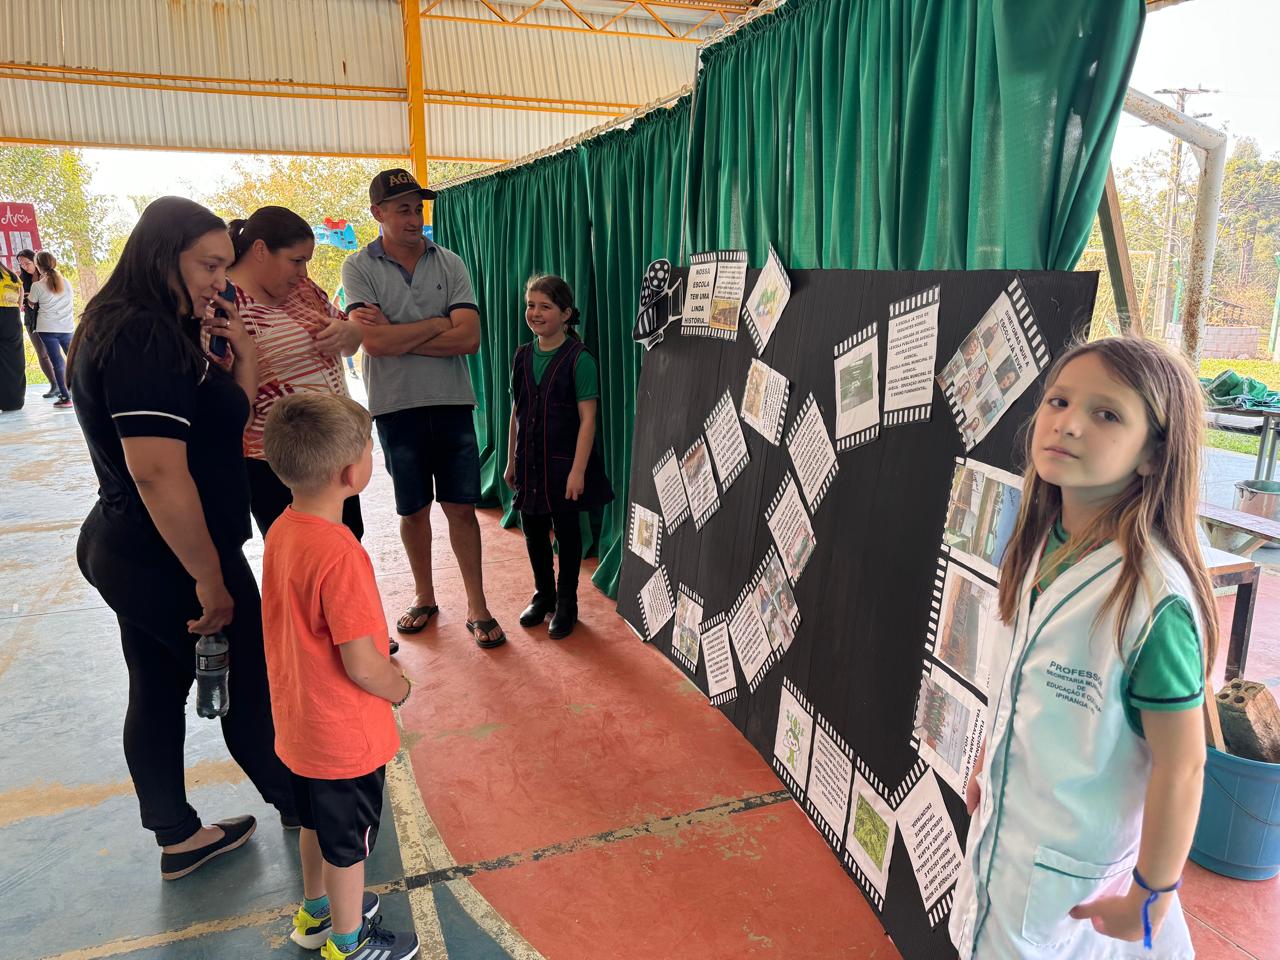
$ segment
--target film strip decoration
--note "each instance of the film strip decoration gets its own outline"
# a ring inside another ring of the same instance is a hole
[[[679,475],[679,464],[675,462],[674,449],[669,448],[659,459],[652,471],[666,528],[669,532],[673,532],[690,514],[690,507],[683,486],[683,480]],[[658,477],[674,464],[679,484],[680,502],[677,506],[670,503],[670,492],[665,498],[663,487]]]
[[[874,322],[861,331],[836,344],[832,351],[836,373],[837,434],[836,447],[838,451],[845,452],[875,440],[880,433],[879,384],[877,340],[878,324]],[[859,402],[856,394],[858,383],[862,385],[865,399]],[[846,410],[846,391],[850,394],[847,415]],[[865,396],[866,386],[870,386],[870,396]],[[857,383],[848,383],[857,376]]]
[[[674,606],[669,579],[665,566],[659,566],[638,596],[645,625],[645,641],[651,641],[656,633],[663,628],[674,612]],[[661,591],[654,599],[665,602],[665,606],[659,606],[652,611],[655,619],[651,620],[651,604],[646,602],[646,593]]]
[[[925,761],[918,758],[899,786],[891,793],[885,795],[894,808],[898,807],[919,781],[930,768]],[[867,776],[868,781],[877,786],[878,781],[872,780],[871,776]]]
[[[703,623],[700,629],[702,638],[703,658],[707,670],[709,703],[714,707],[735,700],[739,694],[737,679],[730,650],[727,612],[721,612]],[[715,693],[717,687],[722,685],[726,687]]]
[[[953,906],[955,893],[955,885],[953,884],[951,888],[937,903],[927,914],[931,927],[935,927],[941,922],[949,917]]]
[[[751,460],[736,408],[730,391],[726,390],[704,422],[704,429],[723,491],[727,492],[730,486],[746,468]],[[720,456],[731,451],[738,454],[737,459],[730,463],[721,463]]]
[[[731,641],[734,645],[750,692],[754,693],[771,668],[779,662],[784,651],[780,648],[772,648],[762,622],[755,611],[753,603],[754,581],[748,581],[739,594],[730,611],[730,621],[739,623],[748,615],[753,619],[761,635],[760,642],[770,647],[769,651],[760,659],[752,671],[753,657],[749,654],[744,655],[743,649],[739,646],[743,641],[731,626],[730,633]]]
[[[795,478],[788,472],[765,510],[765,519],[779,556],[783,556],[784,549],[789,563],[784,561],[784,569],[791,586],[795,586],[816,545],[816,537],[811,520],[801,500]],[[790,501],[790,510],[779,517],[780,530],[774,527],[774,517],[784,500]],[[782,539],[789,533],[790,540]]]
[[[671,648],[672,655],[691,673],[696,674],[701,642],[700,630],[703,601],[701,595],[681,582],[678,587],[678,595]],[[690,605],[697,609],[691,626],[684,622],[681,615]]]
[[[696,530],[701,530],[720,507],[719,493],[713,471],[710,452],[703,437],[699,437],[685,453],[681,460],[681,477],[686,486],[691,512],[696,492],[701,503],[701,508],[693,517]],[[690,462],[690,457],[701,446],[703,466],[697,475],[703,482],[703,486],[696,488],[689,485],[690,477],[686,474],[684,465]],[[706,496],[706,489],[710,489],[710,497]]]
[[[662,341],[664,330],[668,323],[679,319],[682,309],[683,296],[682,279],[678,278],[671,284],[672,266],[669,260],[659,259],[651,262],[642,282],[636,320],[633,329],[633,339],[643,344],[648,351]]]
[[[689,308],[681,317],[681,332],[683,336],[699,336],[731,341],[737,341],[747,264],[747,250],[730,250],[699,253],[692,256],[688,273],[690,288]],[[703,287],[709,284],[711,289],[703,291]]]
[[[838,472],[839,464],[820,409],[811,392],[803,402],[786,437],[786,443],[811,513],[815,513]]]
[[[812,764],[816,764],[818,753],[816,736],[809,776],[809,787],[802,805],[817,829],[825,838],[838,857],[844,849],[844,832],[847,822],[849,805],[848,796],[848,788],[852,781],[853,751],[822,714],[816,714],[817,727],[823,732],[849,765],[849,777],[846,783],[846,794],[841,805],[842,816],[839,824],[833,824],[828,821],[827,817],[814,801],[814,773]]]
[[[627,541],[630,550],[651,566],[656,567],[660,564],[663,531],[663,523],[660,515],[638,503],[633,502],[629,521]]]
[[[805,792],[804,786],[798,783],[787,766],[778,755],[775,747],[773,766],[777,774],[798,802],[803,799]],[[814,709],[807,699],[792,682],[789,678],[784,677],[783,684],[783,690],[793,698],[799,707],[807,713],[811,725],[814,715]],[[812,749],[812,735],[810,734],[809,752],[803,758],[799,765],[801,770],[808,771]]]
[[[926,636],[925,649],[930,655],[935,655],[940,621],[948,561],[945,557],[939,556],[936,567],[931,599]]]
[[[1016,275],[1006,288],[1023,329],[1024,334],[1032,351],[1038,370],[1043,371],[1049,364],[1050,354],[1033,316],[1028,298],[1019,278]]]
[[[935,285],[926,290],[891,304],[890,309],[890,334],[888,366],[892,371],[894,358],[894,347],[892,323],[921,309],[938,303],[940,296],[940,285]],[[930,420],[932,408],[932,390],[933,364],[930,363],[929,375],[930,379],[930,400],[924,403],[884,412],[883,422],[887,427]],[[934,333],[936,338],[936,323]]]

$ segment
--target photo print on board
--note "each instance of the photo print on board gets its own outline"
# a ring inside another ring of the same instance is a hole
[[[747,376],[741,410],[742,419],[758,433],[775,446],[779,444],[783,431],[790,388],[790,382],[782,375],[757,359],[753,359]]]
[[[854,760],[852,749],[820,713],[816,717],[817,725],[808,778],[808,785],[804,808],[838,856],[843,851],[845,822],[848,812]]]
[[[737,337],[745,282],[747,252],[744,250],[697,253],[690,260],[689,292],[682,320],[682,334],[686,336],[702,336],[734,341]]]
[[[730,612],[728,623],[731,644],[741,666],[749,688],[753,693],[772,665],[781,657],[781,648],[774,650],[752,597],[753,584],[749,583],[743,588]]]
[[[888,332],[883,422],[887,427],[929,420],[931,415],[937,342],[940,287],[936,285],[891,305]]]
[[[652,567],[657,567],[660,558],[662,534],[662,519],[660,515],[634,501],[631,505],[631,513],[628,534],[628,548]]]
[[[750,462],[749,452],[738,415],[730,393],[727,389],[704,423],[707,441],[722,489],[725,493]]]
[[[797,485],[791,474],[787,472],[782,483],[766,511],[765,519],[778,551],[782,558],[788,577],[793,585],[797,583],[816,547],[816,538],[811,521],[801,499]]]
[[[858,333],[837,344],[834,348],[835,395],[836,403],[836,446],[841,451],[850,450],[876,439],[880,428],[880,413],[877,324],[873,323]]]
[[[786,442],[801,488],[811,512],[815,512],[838,472],[838,460],[820,408],[811,392],[803,402],[788,434]]]
[[[641,590],[638,596],[645,627],[645,640],[652,641],[657,634],[673,616],[674,610],[670,584],[665,566],[659,566]]]
[[[801,801],[805,798],[814,725],[814,712],[812,706],[789,678],[784,678],[780,693],[780,703],[775,737],[773,765],[779,776],[797,799]]]
[[[680,459],[680,472],[694,520],[695,528],[701,530],[706,523],[719,507],[718,490],[707,446],[701,435]]]
[[[949,916],[954,896],[954,887],[963,862],[963,854],[935,776],[926,774],[916,784],[897,809],[898,829],[904,841],[930,924],[934,927]]]
[[[701,596],[681,582],[678,589],[674,619],[673,635],[671,648],[674,655],[686,668],[690,673],[696,673],[700,650],[700,633],[703,604]]]
[[[977,690],[985,697],[989,690],[991,652],[1000,628],[997,589],[959,564],[939,557],[933,591],[926,645],[926,649],[940,663]]]
[[[675,455],[674,449],[669,448],[661,457],[653,469],[653,474],[659,503],[666,531],[673,532],[689,516],[690,510],[687,493]]]
[[[701,644],[707,673],[708,685],[707,693],[711,704],[717,706],[734,700],[738,695],[737,679],[730,648],[729,630],[727,614],[722,612],[701,624]]]
[[[791,281],[774,248],[770,243],[767,259],[749,298],[741,311],[756,347],[757,354],[762,354],[769,342],[791,295]]]
[[[953,558],[993,581],[998,581],[999,568],[1014,531],[1022,497],[1022,479],[1013,474],[971,459],[956,458],[941,547]]]
[[[845,839],[844,862],[877,909],[882,911],[897,824],[896,812],[882,793],[883,783],[858,759],[850,793],[847,830]]]
[[[1022,285],[1016,276],[987,311],[938,376],[938,382],[946,395],[967,451],[984,438],[1009,408],[1034,382],[1050,362],[1050,354],[1040,333]]]
[[[918,754],[959,796],[964,797],[966,786],[981,748],[985,731],[985,705],[966,687],[930,661],[925,661],[916,706],[911,744]]]

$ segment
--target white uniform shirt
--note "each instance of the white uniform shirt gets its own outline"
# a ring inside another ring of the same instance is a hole
[[[1076,904],[1127,891],[1137,855],[1151,756],[1148,744],[1129,727],[1124,708],[1127,681],[1146,629],[1163,605],[1194,594],[1185,572],[1168,552],[1157,545],[1145,565],[1146,589],[1139,587],[1124,638],[1123,660],[1115,647],[1115,612],[1099,622],[1096,617],[1117,579],[1122,558],[1119,546],[1112,542],[1085,556],[1059,575],[1029,609],[1035,564],[1023,582],[1017,619],[998,642],[991,676],[1003,678],[989,705],[986,767],[980,776],[981,800],[972,822],[950,922],[950,933],[962,959],[1010,960],[1014,958],[1068,960],[1192,960],[1194,953],[1180,905],[1176,899],[1150,949],[1097,934],[1090,922],[1071,919],[1067,914]]]
[[[41,279],[34,282],[28,295],[29,302],[39,305],[36,329],[36,333],[74,333],[74,300],[70,282],[63,276],[61,291],[55,294],[50,291],[45,280]]]

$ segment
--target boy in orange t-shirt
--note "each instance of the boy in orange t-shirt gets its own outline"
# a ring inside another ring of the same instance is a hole
[[[388,633],[372,565],[360,543],[342,523],[343,501],[365,489],[372,471],[371,418],[365,409],[350,399],[331,394],[310,393],[287,396],[275,404],[265,423],[264,453],[271,467],[293,494],[292,505],[272,524],[265,541],[262,590],[264,639],[278,755],[291,772],[301,825],[300,844],[305,899],[294,920],[293,942],[320,951],[325,960],[407,960],[419,951],[415,934],[387,932],[377,925],[378,896],[364,891],[364,862],[375,842],[381,814],[386,763],[394,757],[400,744],[392,708],[407,700],[413,685],[390,661]]]

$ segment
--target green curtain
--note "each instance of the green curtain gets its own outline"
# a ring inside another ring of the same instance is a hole
[[[1105,183],[1109,156],[1146,8],[1141,1],[1060,0],[1027,4],[989,0],[792,0],[771,16],[762,17],[703,53],[691,134],[687,253],[745,246],[752,264],[763,264],[770,240],[792,268],[936,269],[965,268],[1071,269],[1082,253]]]
[[[586,184],[579,153],[573,150],[441,192],[433,207],[433,222],[436,241],[459,255],[471,273],[481,315],[481,346],[478,354],[467,358],[477,398],[476,425],[481,461],[481,491],[484,504],[502,506],[505,527],[518,522],[512,507],[512,494],[504,482],[511,405],[509,397],[511,363],[517,346],[533,338],[524,320],[524,285],[532,274],[545,272],[559,275],[569,283],[580,306],[591,302],[592,280],[589,224],[583,212],[587,205]],[[594,546],[589,538],[583,549]]]
[[[557,273],[569,280],[585,315],[584,338],[601,363],[601,441],[617,500],[603,515],[596,585],[614,597],[624,541],[636,386],[641,354],[630,337],[640,280],[649,261],[662,256],[677,262],[697,251],[746,247],[752,265],[763,264],[770,241],[791,268],[940,269],[1071,269],[1084,248],[1099,201],[1145,11],[1143,0],[1016,3],[999,0],[793,0],[706,50],[694,97],[561,154],[441,192],[434,211],[438,239],[463,257],[475,281],[485,327],[481,353],[472,359],[485,498],[511,509],[503,480],[509,412],[507,377],[514,348],[529,337],[520,307],[524,281],[534,269]]]
[[[612,131],[586,142],[582,148],[587,176],[587,212],[593,232],[594,316],[587,342],[599,359],[601,375],[601,418],[606,469],[617,497],[606,509],[600,538],[600,563],[592,581],[610,596],[615,596],[625,542],[636,393],[642,349],[631,339],[640,281],[649,262],[661,257],[677,260],[684,194],[683,186],[690,104],[686,96],[669,109],[660,109],[637,120],[630,128]]]

